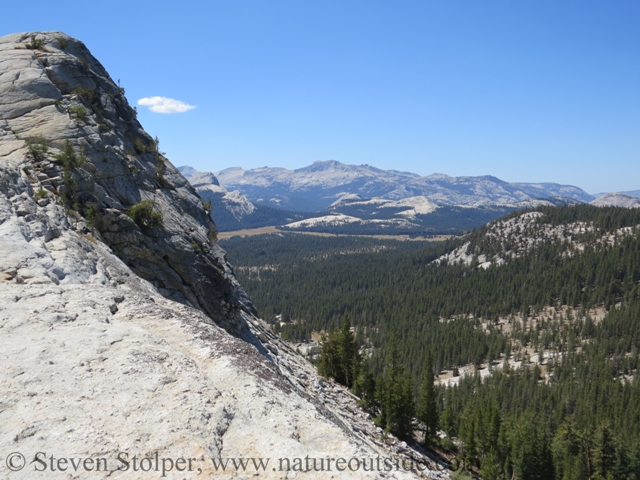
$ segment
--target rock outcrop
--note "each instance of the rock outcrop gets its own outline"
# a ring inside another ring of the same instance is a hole
[[[590,202],[590,204],[597,206],[615,206],[631,208],[640,208],[640,197],[626,194],[624,193],[608,193],[601,196]]]
[[[134,457],[168,469],[166,478],[254,477],[295,478],[297,459],[388,457],[394,467],[380,471],[361,469],[304,474],[306,478],[381,478],[442,477],[437,471],[407,472],[396,462],[414,460],[426,463],[418,452],[390,438],[385,438],[357,408],[353,396],[341,388],[321,381],[311,366],[275,336],[259,318],[216,242],[216,229],[196,191],[158,150],[157,142],[144,132],[121,90],[81,42],[58,32],[38,32],[0,37],[0,426],[0,472],[13,478],[159,478],[163,472],[151,464],[151,470],[135,469]],[[238,471],[229,464],[224,474],[210,459],[269,458],[267,469],[260,471],[252,464]],[[22,471],[8,472],[21,463],[17,451],[27,459]],[[294,468],[284,472],[280,458],[287,459]]]

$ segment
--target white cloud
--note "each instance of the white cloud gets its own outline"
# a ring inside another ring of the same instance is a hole
[[[151,97],[146,97],[137,101],[138,105],[147,106],[152,112],[165,114],[178,113],[182,113],[197,107],[185,103],[181,101],[165,97],[157,96],[153,96]]]

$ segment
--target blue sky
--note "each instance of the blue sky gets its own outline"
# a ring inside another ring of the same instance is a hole
[[[232,166],[250,168],[262,166],[303,167],[316,160],[334,159],[346,163],[407,170],[425,175],[437,172],[453,175],[493,175],[508,181],[548,181],[578,185],[590,192],[640,189],[640,2],[634,1],[470,1],[272,1],[111,1],[105,2],[33,0],[3,4],[0,34],[39,30],[61,30],[82,40],[116,80],[120,79],[131,104],[144,97],[163,96],[197,107],[181,113],[161,114],[139,105],[139,119],[148,132],[161,138],[161,148],[174,164],[215,171]]]

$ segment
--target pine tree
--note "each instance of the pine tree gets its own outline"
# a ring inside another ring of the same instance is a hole
[[[321,352],[318,366],[318,370],[321,375],[334,378],[337,381],[343,378],[342,365],[340,358],[338,338],[338,332],[334,331],[327,334],[323,335],[321,342]]]
[[[455,415],[452,403],[453,403],[453,399],[452,395],[454,391],[454,388],[447,388],[444,393],[444,410],[442,414],[441,422],[443,430],[451,436],[455,436],[457,433],[455,418],[454,419]]]
[[[361,359],[359,353],[358,345],[351,330],[349,316],[345,313],[341,328],[324,335],[321,342],[321,351],[318,369],[321,374],[332,378],[337,382],[349,387],[353,386],[357,377]]]
[[[551,480],[555,478],[551,451],[544,435],[538,429],[535,425],[529,423],[524,426],[525,431],[520,448],[520,453],[516,470],[520,479],[524,480]]]
[[[502,475],[502,469],[497,455],[495,451],[491,450],[483,460],[481,467],[481,478],[484,480],[498,480],[504,478]]]
[[[385,364],[384,375],[382,381],[377,382],[377,395],[381,405],[381,413],[377,420],[379,425],[383,426],[389,432],[401,438],[411,439],[413,432],[413,418],[415,414],[414,392],[411,377],[401,363],[395,333],[390,335]]]
[[[338,353],[342,378],[336,380],[348,387],[352,387],[357,377],[360,360],[359,349],[354,335],[351,330],[351,325],[349,315],[345,313],[340,331],[338,335]]]
[[[617,447],[616,452],[615,464],[612,471],[612,475],[614,479],[624,479],[631,478],[632,472],[632,468],[630,460],[626,449],[623,443],[620,442]]]
[[[424,424],[424,442],[425,446],[429,446],[436,435],[439,421],[439,411],[437,403],[437,397],[434,384],[433,364],[431,354],[429,351],[425,358],[423,370],[423,378],[420,393],[418,416],[418,420]]]
[[[594,478],[598,480],[614,480],[613,472],[616,461],[616,445],[610,427],[606,425],[602,425],[598,430],[596,437],[596,446],[594,454],[594,467],[595,473]]]
[[[464,438],[464,463],[466,468],[468,469],[476,465],[477,461],[477,448],[475,432],[475,420],[471,419],[470,423],[466,427],[466,434]]]
[[[386,395],[386,410],[387,430],[400,438],[411,439],[413,432],[413,419],[415,412],[415,406],[413,396],[413,386],[410,375],[406,372],[399,378],[393,378],[388,380]]]
[[[361,398],[360,403],[363,409],[370,411],[374,409],[376,403],[375,401],[376,383],[375,378],[367,362],[362,362],[359,369],[359,373],[354,386],[354,393]]]

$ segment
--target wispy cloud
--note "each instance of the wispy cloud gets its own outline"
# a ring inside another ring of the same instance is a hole
[[[181,101],[165,97],[157,96],[153,96],[151,97],[146,97],[137,101],[138,105],[143,106],[147,106],[152,112],[165,114],[178,113],[182,113],[197,107],[188,104]]]

